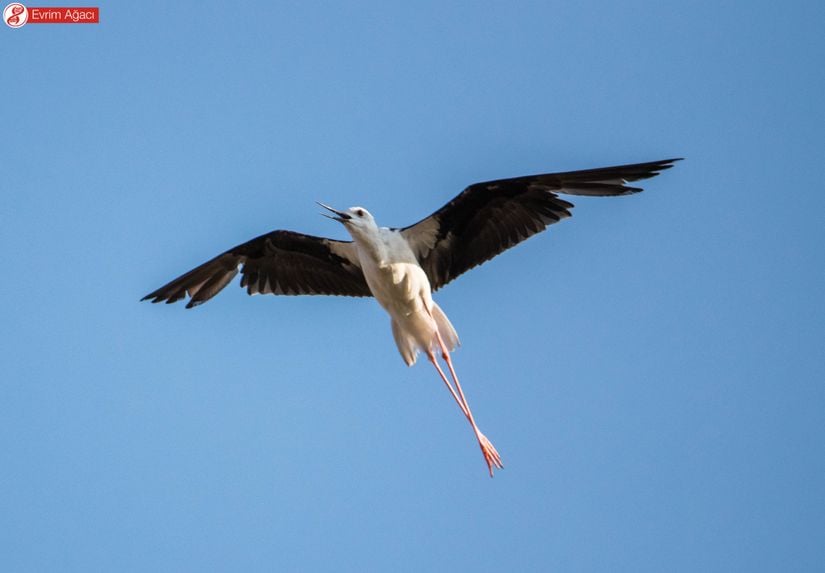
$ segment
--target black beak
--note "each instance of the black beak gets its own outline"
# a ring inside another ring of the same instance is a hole
[[[344,212],[339,211],[325,204],[316,201],[317,204],[338,216],[334,217],[321,212],[321,215],[334,220],[344,223],[351,219],[351,215]]]

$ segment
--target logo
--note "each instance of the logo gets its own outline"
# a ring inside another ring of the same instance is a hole
[[[12,3],[7,5],[3,12],[3,19],[8,26],[12,28],[18,28],[23,26],[28,20],[28,11],[26,7],[19,3]]]
[[[3,12],[4,21],[9,27],[18,28],[26,24],[99,24],[99,7],[27,7],[20,3],[7,4]]]

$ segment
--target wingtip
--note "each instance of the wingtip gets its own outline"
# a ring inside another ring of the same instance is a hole
[[[650,171],[651,175],[649,176],[654,177],[663,171],[667,170],[673,167],[676,164],[674,163],[685,160],[681,157],[673,158],[656,161],[649,164],[652,167]]]
[[[685,158],[681,157],[676,157],[678,158],[674,158],[662,160],[659,163],[664,165],[666,169],[667,168],[671,167],[674,163],[685,160]]]

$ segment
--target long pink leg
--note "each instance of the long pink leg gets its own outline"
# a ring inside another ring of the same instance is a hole
[[[503,464],[500,456],[488,438],[481,433],[476,424],[456,374],[447,348],[440,333],[436,327],[435,332],[442,354],[443,358],[447,364],[458,391],[458,395],[439,365],[431,348],[427,348],[426,352],[429,360],[434,366],[456,402],[459,406],[472,427],[484,456],[491,477],[493,477],[493,468],[503,469]],[[430,317],[435,322],[433,315],[425,300],[421,300]]]
[[[450,392],[452,396],[466,417],[470,420],[470,415],[465,405],[461,400],[439,365],[433,352],[428,349],[427,354],[429,360],[434,366]]]
[[[504,468],[498,453],[486,437],[478,429],[473,419],[472,414],[467,406],[459,397],[439,365],[433,352],[429,349],[427,352],[428,358],[434,366],[455,400],[470,423],[475,433],[480,447],[485,458],[491,478],[493,475],[493,470],[494,466],[499,469]]]
[[[451,360],[449,352],[439,332],[436,329],[436,334],[442,353],[442,357],[447,364],[461,400],[460,405],[475,433],[489,470],[491,478],[493,474],[493,467],[499,469],[503,469],[503,464],[500,456],[488,438],[481,433],[476,424]],[[445,377],[438,366],[436,366],[446,383]],[[455,393],[450,385],[449,387],[455,398]]]

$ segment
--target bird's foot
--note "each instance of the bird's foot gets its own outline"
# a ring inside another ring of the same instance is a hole
[[[479,445],[484,456],[491,477],[493,477],[494,469],[503,469],[503,464],[500,456],[495,448],[489,440],[484,435],[479,432],[478,437]]]

